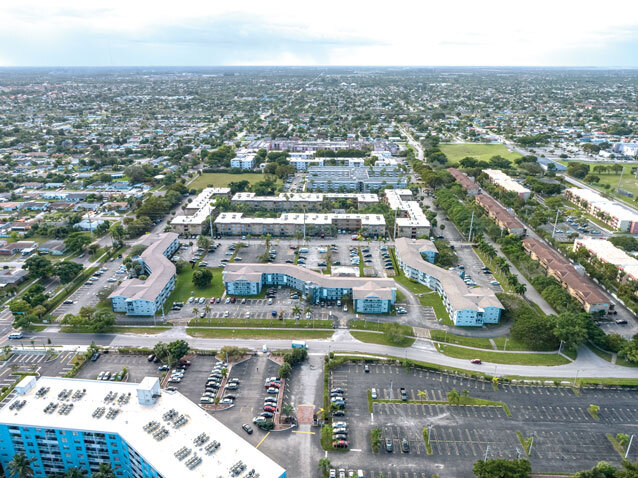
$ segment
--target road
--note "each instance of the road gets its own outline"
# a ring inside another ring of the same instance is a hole
[[[417,159],[424,162],[424,154],[423,149],[419,142],[415,140],[406,127],[399,125],[399,129],[407,138],[410,145],[416,149],[417,153]]]
[[[308,340],[309,353],[323,355],[332,352],[359,353],[400,357],[501,376],[510,375],[533,377],[570,378],[579,377],[604,378],[638,378],[638,369],[613,365],[605,361],[586,348],[581,348],[576,361],[567,365],[555,366],[532,366],[493,364],[486,363],[479,365],[470,364],[468,360],[452,358],[439,353],[428,340],[418,339],[413,346],[407,349],[359,342],[354,339],[347,330],[338,329],[330,340]],[[152,347],[160,341],[167,342],[179,339],[187,340],[191,347],[207,350],[219,350],[222,346],[231,345],[258,350],[265,344],[271,349],[290,348],[290,340],[240,340],[193,338],[187,335],[184,327],[175,327],[161,334],[150,335],[128,334],[124,335],[106,334],[76,334],[60,333],[53,327],[42,332],[32,333],[25,333],[25,339],[10,341],[13,346],[23,342],[26,348],[31,345],[31,339],[37,345],[50,339],[53,345],[63,345],[86,346],[93,342],[99,345],[118,347]],[[5,345],[10,342],[5,337],[0,345]]]

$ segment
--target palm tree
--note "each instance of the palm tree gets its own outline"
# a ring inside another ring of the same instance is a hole
[[[93,473],[92,474],[92,478],[116,478],[110,464],[101,463],[97,472]]]
[[[36,458],[28,458],[23,454],[15,454],[12,460],[8,464],[7,468],[10,476],[20,478],[32,478],[34,474],[31,464]]]
[[[204,311],[207,316],[210,314],[211,310],[210,304],[209,306],[208,304],[204,307]]]
[[[301,312],[301,308],[297,305],[295,305],[292,309],[292,313],[295,317],[296,322],[297,321],[297,317]]]
[[[331,461],[327,458],[321,458],[319,461],[318,465],[322,473],[322,474],[327,475],[331,466]]]
[[[447,393],[447,398],[449,403],[458,405],[460,402],[460,394],[455,388],[453,389]]]
[[[193,313],[196,317],[199,313],[199,309],[196,307],[194,307],[193,309]]]
[[[282,406],[281,411],[282,415],[284,415],[288,417],[292,416],[294,412],[294,407],[291,405],[287,403],[283,405]]]
[[[65,473],[64,478],[84,478],[85,476],[86,471],[79,468],[71,468]]]

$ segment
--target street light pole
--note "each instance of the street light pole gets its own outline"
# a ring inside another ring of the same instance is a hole
[[[625,455],[625,457],[623,458],[627,459],[632,443],[634,436],[632,433]]]
[[[531,437],[530,446],[528,452],[528,456],[531,456],[533,443],[534,438],[533,436]]]

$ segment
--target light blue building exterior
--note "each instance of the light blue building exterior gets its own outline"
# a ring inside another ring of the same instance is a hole
[[[457,273],[436,266],[424,260],[420,251],[426,248],[423,240],[412,240],[405,238],[398,238],[395,242],[395,252],[397,261],[405,276],[428,287],[439,294],[451,320],[458,326],[482,326],[483,324],[498,323],[502,312],[504,308],[492,290],[484,287],[469,287]]]
[[[345,296],[352,298],[355,312],[375,314],[389,313],[396,299],[396,287],[394,281],[390,279],[383,279],[348,277],[331,277],[297,266],[282,264],[239,264],[233,263],[226,266],[223,273],[223,281],[228,295],[250,296],[259,294],[264,286],[280,286],[292,288],[304,296],[314,305],[321,302],[342,300]]]
[[[71,468],[79,468],[88,471],[89,478],[98,470],[101,463],[109,464],[117,477],[152,478],[159,478],[163,476],[143,459],[120,435],[90,431],[41,427],[7,425],[1,424],[0,429],[0,462],[5,470],[15,454],[23,454],[34,460],[31,466],[34,472],[34,478],[45,478],[65,473]]]
[[[141,255],[138,259],[142,265],[144,273],[148,277],[144,281],[137,279],[127,279],[114,291],[110,295],[113,311],[134,316],[152,316],[160,310],[175,286],[176,274],[175,265],[169,260],[179,247],[179,242],[177,233],[165,233],[160,235]]]

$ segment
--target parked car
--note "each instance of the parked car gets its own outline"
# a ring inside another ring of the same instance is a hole
[[[476,358],[469,361],[473,364],[482,364],[481,359],[477,358]]]
[[[243,424],[242,427],[243,430],[249,435],[253,433],[253,429],[247,424]]]
[[[385,441],[385,448],[387,452],[392,453],[393,451],[393,444],[391,439],[390,438],[386,438]]]
[[[333,447],[336,448],[348,448],[348,441],[344,440],[333,441]],[[345,474],[344,477],[345,478]]]
[[[408,440],[405,438],[403,438],[401,444],[401,448],[404,453],[409,453],[410,449]]]

